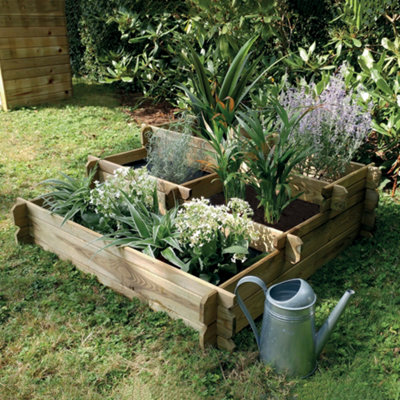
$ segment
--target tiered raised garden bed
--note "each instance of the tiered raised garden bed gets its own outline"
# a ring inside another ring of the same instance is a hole
[[[335,257],[360,234],[370,235],[374,224],[374,210],[379,199],[376,190],[379,180],[379,171],[376,167],[353,163],[347,175],[335,182],[330,183],[304,178],[294,178],[293,185],[303,192],[303,199],[312,200],[320,205],[320,213],[284,232],[265,227],[263,228],[268,237],[267,246],[270,253],[265,257],[219,286],[213,285],[180,270],[164,262],[152,258],[133,249],[111,247],[99,252],[104,245],[99,234],[73,222],[68,222],[61,226],[62,218],[43,208],[41,200],[27,201],[19,198],[13,209],[14,220],[19,229],[15,237],[19,243],[35,243],[74,263],[82,271],[95,274],[102,283],[131,298],[137,297],[147,302],[153,309],[166,311],[172,318],[180,318],[199,332],[201,345],[211,344],[228,349],[234,348],[232,337],[247,325],[247,321],[238,306],[233,292],[239,279],[246,275],[257,275],[269,285],[279,281],[296,277],[307,278],[323,265]],[[103,179],[118,166],[115,161],[122,165],[145,157],[144,148],[110,157],[105,161],[100,161],[98,178]],[[241,297],[255,318],[263,312],[263,293],[254,285],[246,285],[241,290]],[[187,183],[181,186],[192,191],[185,197],[215,194],[217,186],[210,187],[210,180],[206,185],[189,187]],[[159,190],[167,187],[166,196],[172,191],[183,193],[178,186],[160,185]],[[87,167],[92,166],[98,160],[91,158]],[[301,255],[298,247],[302,243]],[[200,186],[207,192],[201,193]]]

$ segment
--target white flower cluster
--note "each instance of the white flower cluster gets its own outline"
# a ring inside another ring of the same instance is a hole
[[[224,243],[225,248],[236,244],[244,240],[249,242],[253,239],[257,239],[257,233],[254,229],[250,218],[253,213],[248,203],[243,200],[235,198],[230,201],[228,205],[212,206],[208,199],[200,198],[202,199],[194,199],[190,202],[184,203],[176,218],[176,225],[180,235],[179,239],[182,246],[194,249],[202,247],[211,242],[221,243],[221,236],[225,238]],[[232,258],[232,263],[237,260],[246,261],[245,254],[235,253]]]
[[[106,181],[101,183],[95,180],[95,188],[91,190],[90,202],[95,208],[96,213],[102,214],[106,217],[111,218],[115,217],[113,209],[117,208],[122,209],[126,208],[127,201],[122,192],[126,194],[128,198],[131,202],[136,201],[142,202],[148,209],[152,209],[153,205],[153,194],[156,187],[156,179],[148,174],[146,167],[135,169],[131,168],[121,167],[115,171],[113,175],[109,177]]]

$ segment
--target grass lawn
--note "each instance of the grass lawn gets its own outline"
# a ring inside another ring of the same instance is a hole
[[[237,350],[233,354],[213,348],[199,350],[197,333],[179,321],[172,321],[166,314],[154,312],[136,300],[131,301],[102,286],[92,277],[80,273],[72,265],[33,245],[17,246],[14,241],[14,228],[8,212],[17,196],[32,198],[43,191],[38,182],[64,172],[71,175],[83,174],[87,154],[105,155],[139,146],[139,129],[123,111],[112,89],[80,82],[74,85],[74,99],[59,104],[0,113],[0,400],[33,399],[38,400],[155,399],[296,399],[301,400],[400,399],[400,204],[386,195],[381,196],[375,238],[368,240],[359,240],[338,257],[318,271],[310,281],[318,296],[316,315],[318,326],[323,322],[347,287],[356,291],[321,355],[317,372],[307,380],[291,380],[275,373],[257,361],[257,348],[249,328],[236,335]]]

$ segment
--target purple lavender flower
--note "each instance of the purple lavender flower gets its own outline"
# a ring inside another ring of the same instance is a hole
[[[351,90],[347,92],[342,71],[332,76],[328,85],[319,96],[315,96],[315,83],[310,83],[309,87],[291,88],[281,93],[281,104],[287,111],[290,117],[294,114],[308,111],[301,120],[296,129],[292,132],[291,140],[301,145],[313,146],[315,150],[314,155],[299,167],[304,172],[311,173],[318,177],[325,176],[334,178],[342,174],[357,150],[365,140],[371,128],[371,119],[370,106],[366,110],[358,104],[360,97],[353,94]]]

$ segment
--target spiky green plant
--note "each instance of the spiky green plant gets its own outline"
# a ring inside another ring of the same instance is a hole
[[[300,148],[288,140],[290,135],[303,116],[298,114],[289,119],[288,114],[276,99],[272,99],[273,106],[279,121],[279,135],[276,134],[276,119],[272,116],[264,129],[255,112],[241,113],[238,119],[241,125],[246,131],[248,136],[245,140],[249,155],[247,162],[251,174],[249,182],[256,192],[259,205],[264,207],[264,215],[267,223],[274,223],[278,221],[283,210],[300,195],[293,196],[289,185],[290,174],[295,167],[312,154],[312,149],[307,147]]]

